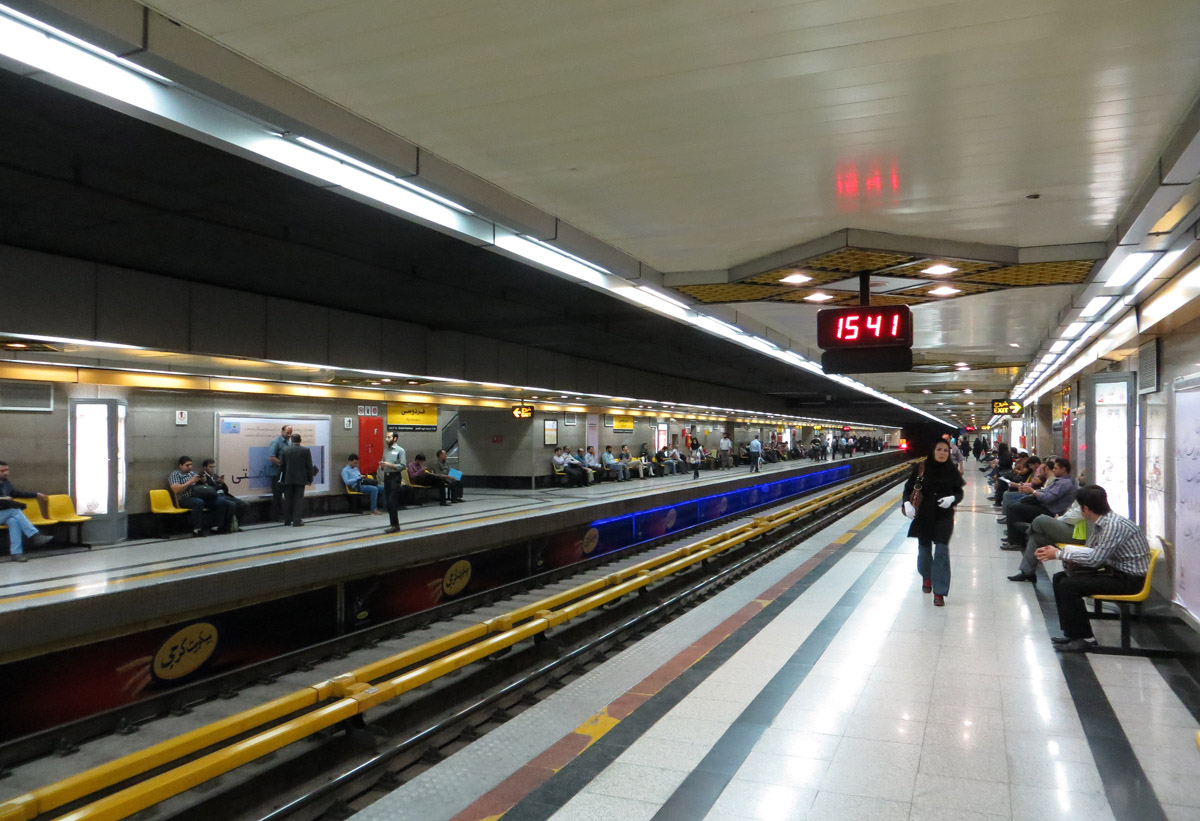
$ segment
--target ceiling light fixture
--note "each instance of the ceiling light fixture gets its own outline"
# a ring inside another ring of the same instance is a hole
[[[943,286],[930,290],[928,293],[935,296],[950,296],[956,294],[962,293],[962,290],[947,286]]]
[[[796,273],[780,279],[780,283],[798,285],[811,281],[813,277],[800,273]]]
[[[946,275],[958,271],[958,268],[943,264],[936,264],[922,270],[922,273],[933,275]]]
[[[1050,352],[1055,354],[1060,353],[1066,349],[1070,344],[1070,342],[1066,340],[1058,340],[1051,345]]]
[[[807,301],[814,302],[823,302],[835,299],[832,295],[821,293],[814,293],[803,298]]]
[[[1108,287],[1122,287],[1143,271],[1154,260],[1155,254],[1147,252],[1129,254],[1109,275],[1104,284]]]
[[[1079,318],[1091,318],[1097,315],[1105,309],[1114,297],[1102,297],[1094,298],[1088,302],[1081,313]]]
[[[922,389],[921,393],[922,392],[924,394],[930,394],[932,390],[928,389]]]
[[[1064,338],[1069,340],[1074,338],[1084,331],[1088,324],[1085,322],[1074,322],[1067,326],[1062,335]]]

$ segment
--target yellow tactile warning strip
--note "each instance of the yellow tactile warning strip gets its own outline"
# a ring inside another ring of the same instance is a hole
[[[703,658],[729,636],[802,579],[828,557],[872,525],[878,518],[896,507],[895,501],[890,499],[870,513],[850,530],[836,538],[771,587],[641,681],[523,766],[508,778],[454,817],[451,821],[495,821],[581,754],[684,672]]]

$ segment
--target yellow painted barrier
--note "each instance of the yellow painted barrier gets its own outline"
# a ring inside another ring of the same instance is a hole
[[[0,821],[26,821],[205,748],[312,706],[314,710],[73,811],[57,821],[118,821],[195,786],[541,633],[792,521],[908,468],[907,463],[819,498],[802,503],[644,561],[614,573],[341,675],[31,792],[0,804]],[[369,682],[420,662],[426,663],[376,685]]]

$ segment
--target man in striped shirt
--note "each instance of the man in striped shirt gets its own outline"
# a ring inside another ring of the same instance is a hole
[[[1052,579],[1060,624],[1065,636],[1051,638],[1057,650],[1068,652],[1084,652],[1095,647],[1096,643],[1083,599],[1094,594],[1127,595],[1139,592],[1143,587],[1150,560],[1148,541],[1134,523],[1111,511],[1104,488],[1094,485],[1088,485],[1080,489],[1076,497],[1083,517],[1089,523],[1087,543],[1082,546],[1048,546],[1037,549],[1035,556],[1042,561],[1058,559],[1072,562],[1080,569],[1071,572],[1059,571]]]

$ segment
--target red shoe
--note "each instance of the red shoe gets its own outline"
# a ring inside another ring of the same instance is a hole
[[[943,596],[939,594],[935,594],[933,598],[933,604],[937,607],[941,607],[945,604]]]
[[[931,579],[927,578],[923,578],[922,591],[925,595],[931,593],[932,589]]]

